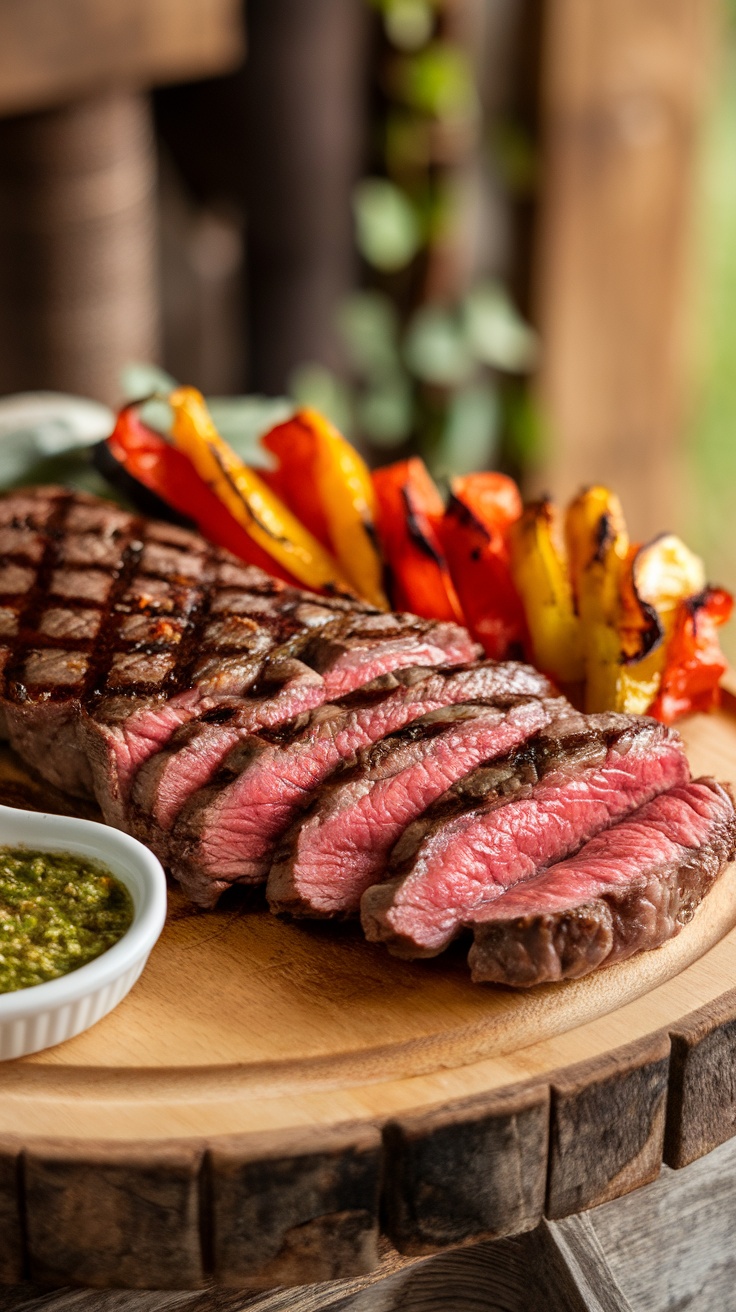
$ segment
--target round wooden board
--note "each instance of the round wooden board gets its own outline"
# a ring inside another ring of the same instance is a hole
[[[25,1262],[37,1278],[98,1284],[196,1286],[207,1277],[257,1287],[358,1273],[375,1262],[380,1192],[384,1230],[402,1252],[417,1253],[478,1237],[512,1233],[536,1224],[543,1213],[557,1217],[615,1196],[653,1177],[663,1159],[681,1165],[736,1130],[728,1068],[736,1000],[726,996],[736,983],[736,867],[730,868],[677,940],[579,982],[519,992],[471,984],[462,952],[421,964],[395,961],[351,926],[313,926],[276,921],[262,906],[196,914],[172,893],[169,923],[139,984],[115,1012],[88,1032],[58,1048],[0,1067],[0,1166],[0,1273],[14,1280]],[[736,701],[727,691],[721,713],[693,719],[683,727],[694,771],[736,781]],[[8,756],[0,766],[6,800],[33,801],[34,785]]]

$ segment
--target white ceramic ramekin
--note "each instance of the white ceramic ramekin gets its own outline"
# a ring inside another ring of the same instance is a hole
[[[64,976],[32,987],[0,995],[0,1060],[15,1058],[58,1044],[95,1024],[121,1001],[136,982],[164,925],[166,910],[166,879],[160,863],[146,847],[128,835],[104,825],[80,819],[31,812],[0,806],[0,847],[24,846],[33,849],[67,852],[101,861],[129,888],[134,906],[134,920],[125,935],[101,956]]]

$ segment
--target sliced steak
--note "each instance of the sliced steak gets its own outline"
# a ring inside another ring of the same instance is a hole
[[[213,714],[206,713],[169,737],[163,750],[158,750],[139,770],[132,796],[132,828],[146,841],[151,836],[151,823],[168,831],[187,800],[209,780],[231,750],[243,739],[263,728],[276,727],[398,669],[418,666],[461,664],[478,653],[463,630],[452,624],[431,624],[410,615],[382,614],[355,614],[323,628],[300,644],[298,662],[291,655],[285,659],[279,649],[268,659],[260,678],[249,694],[226,706],[221,699]]]
[[[574,853],[589,839],[653,797],[690,777],[679,735],[650,719],[612,714],[584,717],[573,715],[553,724],[511,756],[506,765],[481,771],[475,779],[477,792],[486,792],[485,800],[464,809],[461,791],[440,806],[437,814],[419,822],[398,844],[392,859],[391,880],[368,889],[360,903],[363,926],[369,940],[384,940],[395,954],[409,957],[432,956],[443,950],[476,908],[537,871]]]
[[[172,871],[193,899],[203,905],[212,905],[230,882],[259,883],[267,875],[277,841],[323,782],[340,763],[354,760],[357,751],[429,712],[456,703],[481,700],[505,707],[532,693],[548,697],[552,691],[548,681],[527,666],[486,662],[468,668],[431,672],[416,668],[388,675],[370,687],[312,712],[303,724],[289,724],[243,738],[211,784],[189,799],[173,829],[168,858]]]
[[[474,941],[469,956],[473,979],[522,986],[583,976],[600,965],[612,964],[641,950],[655,948],[680,932],[736,851],[736,816],[730,795],[712,779],[704,778],[663,793],[627,819],[589,841],[576,856],[527,880],[473,914]]]
[[[473,659],[478,649],[462,628],[393,615],[385,616],[349,597],[321,598],[283,584],[182,529],[132,515],[98,499],[57,488],[39,488],[0,498],[0,661],[5,678],[0,700],[5,728],[14,748],[49,781],[68,792],[96,796],[108,821],[124,826],[128,791],[138,767],[165,744],[180,725],[223,705],[237,704],[262,679],[273,690],[280,685],[288,691],[290,715],[396,664]],[[314,644],[318,629],[329,633],[330,645]],[[303,656],[301,670],[292,663]]]
[[[383,878],[390,853],[406,826],[461,777],[481,763],[505,754],[540,730],[560,709],[560,700],[534,698],[507,709],[475,704],[462,704],[431,712],[362,752],[354,769],[339,773],[321,789],[309,810],[294,826],[279,847],[268,880],[268,898],[272,911],[326,917],[358,911],[363,891]]]

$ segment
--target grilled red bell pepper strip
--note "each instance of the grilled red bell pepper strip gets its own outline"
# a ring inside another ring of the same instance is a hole
[[[176,511],[180,517],[190,522],[211,542],[227,549],[247,563],[256,565],[272,575],[292,584],[297,581],[256,543],[234,519],[204,480],[200,478],[188,457],[143,423],[137,413],[137,402],[121,408],[114,429],[104,445],[108,454],[126,475]],[[136,501],[135,486],[127,482],[119,489]],[[102,464],[102,472],[111,477],[110,465]],[[156,510],[143,502],[140,508],[149,513]]]
[[[522,602],[512,577],[509,538],[510,527],[522,513],[521,498],[515,484],[503,475],[482,473],[452,480],[450,499],[440,527],[440,534],[450,571],[468,627],[490,658],[502,659],[529,651],[529,636]]]
[[[718,705],[720,695],[719,684],[729,665],[720,648],[717,629],[730,619],[733,609],[733,597],[724,589],[708,587],[700,593],[681,602],[676,616],[674,630],[668,646],[659,692],[647,713],[668,724],[691,711],[707,711]]]
[[[377,508],[377,533],[386,566],[390,596],[395,609],[410,611],[423,617],[465,623],[463,614],[435,525],[443,516],[442,499],[422,460],[415,457],[374,471],[373,478]]]
[[[362,457],[325,416],[310,408],[302,408],[289,420],[273,429],[261,439],[264,446],[279,459],[279,470],[266,473],[265,480],[309,531],[334,554],[343,573],[359,595],[378,608],[389,609],[382,587],[382,564],[375,543],[375,498],[370,472]]]
[[[259,471],[263,480],[309,530],[328,550],[332,549],[327,518],[317,495],[313,475],[315,452],[315,437],[313,428],[304,420],[303,412],[298,412],[288,420],[277,425],[260,438],[261,443],[278,461],[277,468]]]

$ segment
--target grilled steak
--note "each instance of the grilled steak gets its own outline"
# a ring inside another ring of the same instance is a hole
[[[1,700],[6,731],[15,749],[50,782],[70,793],[96,796],[108,821],[125,826],[125,802],[135,772],[146,759],[166,744],[177,727],[224,704],[238,703],[262,679],[272,689],[285,680],[291,715],[395,666],[442,660],[456,662],[471,659],[478,650],[461,627],[400,616],[384,616],[349,598],[321,598],[286,586],[187,531],[134,516],[100,500],[54,487],[12,493],[0,500],[0,664],[5,674]],[[323,630],[326,641],[315,641],[317,630]],[[305,669],[294,668],[298,656]]]
[[[561,709],[562,699],[534,699],[503,710],[487,705],[463,704],[431,712],[361,753],[354,769],[339,773],[321,789],[308,812],[295,825],[279,847],[268,880],[268,899],[272,910],[312,916],[329,916],[357,911],[363,891],[383,878],[390,853],[406,826],[447,790],[452,784],[482,762],[501,756],[533,735]]]
[[[573,715],[550,726],[514,753],[505,765],[478,771],[469,788],[486,797],[463,810],[462,789],[468,794],[467,782],[431,816],[411,827],[395,849],[389,882],[371,887],[362,897],[361,918],[368,939],[385,941],[397,956],[432,956],[443,950],[476,908],[537,871],[574,853],[590,838],[663,791],[688,779],[689,771],[678,735],[652,720],[626,715],[577,716]]]
[[[624,821],[589,841],[574,857],[522,883],[473,914],[474,941],[469,956],[473,979],[522,986],[584,976],[596,967],[626,958],[639,950],[655,948],[679,932],[729,861],[736,855],[736,817],[730,795],[714,780],[705,778],[662,794]]]
[[[212,782],[188,801],[173,829],[169,857],[171,869],[193,899],[203,905],[211,905],[229,882],[260,882],[268,873],[276,843],[327,776],[343,762],[353,761],[359,750],[431,711],[457,703],[482,700],[505,707],[528,695],[550,696],[551,684],[527,666],[486,662],[464,669],[428,673],[423,669],[402,670],[334,704],[322,706],[310,714],[302,725],[292,723],[243,738]]]
[[[172,734],[165,746],[146,761],[138,772],[132,796],[131,826],[145,841],[150,839],[153,824],[168,831],[188,798],[207,784],[230,751],[251,734],[292,721],[305,712],[345,695],[387,673],[411,666],[453,665],[467,659],[471,646],[464,631],[451,624],[430,625],[410,615],[381,614],[353,615],[327,625],[305,639],[299,649],[299,659],[276,652],[268,659],[262,675],[248,694],[225,706],[221,700],[212,715],[207,713]]]

